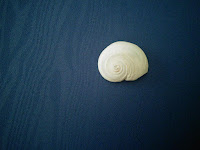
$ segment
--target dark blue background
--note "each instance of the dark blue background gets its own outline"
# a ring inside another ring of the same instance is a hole
[[[199,37],[200,31],[200,12],[198,0],[79,0],[0,0],[0,150],[7,150],[28,150],[51,150],[86,150],[90,149],[107,150],[129,150],[133,149],[140,150],[146,149],[150,150],[179,149],[197,144],[197,139],[199,135],[199,117],[200,83],[199,79],[200,73],[200,41]],[[111,83],[103,79],[97,70],[97,60],[102,50],[111,43],[119,40],[128,41],[136,44],[144,50],[149,60],[149,73],[134,82]]]

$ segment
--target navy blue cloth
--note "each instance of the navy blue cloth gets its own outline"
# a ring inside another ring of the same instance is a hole
[[[200,15],[199,2],[196,0],[108,0],[0,0],[0,150],[116,150],[168,150],[185,148],[197,144],[197,139],[199,126],[200,74]],[[112,83],[103,79],[99,73],[97,67],[98,58],[103,48],[116,41],[126,41],[134,43],[143,49],[149,59],[149,72],[138,80],[133,82]]]

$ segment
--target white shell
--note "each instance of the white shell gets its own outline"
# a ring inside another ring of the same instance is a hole
[[[134,81],[148,72],[148,61],[146,56],[142,49],[140,48],[136,45],[129,42],[122,41],[118,41],[111,44],[103,50],[99,57],[98,62],[98,69],[103,78],[111,82],[120,82],[124,80],[129,81]]]

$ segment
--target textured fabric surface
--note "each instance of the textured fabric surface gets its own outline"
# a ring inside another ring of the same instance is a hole
[[[0,0],[0,150],[7,150],[104,150],[141,150],[145,149],[150,150],[177,149],[193,145],[197,142],[199,113],[200,87],[200,50],[199,36],[200,32],[200,13],[198,0],[113,0]],[[134,82],[111,83],[103,79],[99,73],[97,67],[98,57],[103,49],[110,44],[120,40],[134,43],[143,49],[149,60],[149,71],[146,75]]]

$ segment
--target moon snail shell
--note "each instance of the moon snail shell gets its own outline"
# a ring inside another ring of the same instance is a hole
[[[103,78],[111,82],[120,82],[124,80],[128,81],[132,81],[136,80],[148,72],[148,61],[146,56],[142,49],[140,48],[136,45],[132,43],[123,41],[118,41],[111,44],[103,50],[99,57],[98,62],[98,69]]]

